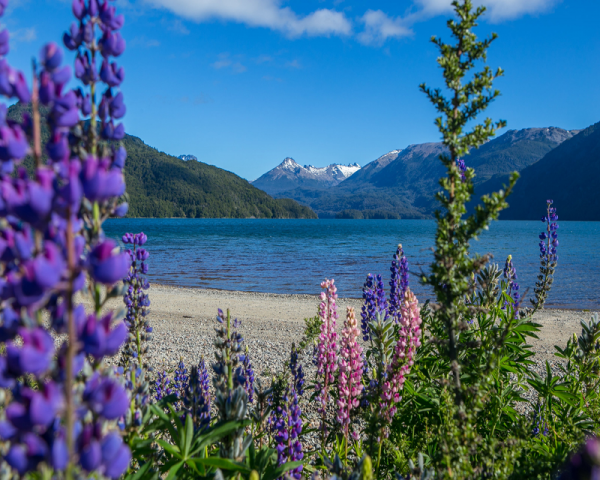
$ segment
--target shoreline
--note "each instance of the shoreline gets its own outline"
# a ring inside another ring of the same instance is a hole
[[[312,294],[298,293],[290,294],[267,292],[247,291],[216,288],[194,287],[171,284],[167,284],[152,282],[151,285],[161,289],[171,289],[187,291],[200,291],[209,294],[229,294],[243,296],[254,296],[268,298],[282,298],[319,299],[319,294]],[[574,308],[562,306],[545,306],[543,310],[550,310],[562,312],[579,312],[588,313],[600,312],[600,303],[596,308],[590,309]],[[343,297],[339,296],[339,300],[358,301],[362,302],[362,297],[351,297],[347,296]]]

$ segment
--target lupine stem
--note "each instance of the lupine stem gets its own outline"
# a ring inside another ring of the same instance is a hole
[[[33,154],[36,170],[41,167],[41,120],[39,110],[39,88],[37,74],[36,61],[32,60],[32,67],[33,73],[32,86],[31,105],[32,109],[33,137]],[[42,232],[35,230],[35,243],[37,251],[41,251],[42,247],[43,237]]]
[[[226,357],[228,368],[228,389],[230,393],[233,389],[233,376],[232,365],[230,361],[230,350],[228,347],[226,350]],[[230,331],[231,321],[230,311],[231,310],[227,309],[227,323],[226,325],[227,341],[231,341]]]
[[[39,110],[39,94],[36,63],[34,59],[32,63],[33,74],[31,102],[32,111],[33,133],[33,155],[36,169],[41,166],[41,122]]]
[[[73,368],[73,364],[76,351],[76,332],[73,311],[73,277],[75,266],[75,258],[71,207],[67,207],[67,224],[66,239],[67,247],[68,283],[66,295],[66,305],[68,320],[68,346],[66,358],[66,369],[65,373],[66,379],[65,385],[66,409],[65,415],[67,432],[66,431],[68,463],[66,473],[68,479],[72,478],[72,470],[74,446],[73,432],[74,428]]]

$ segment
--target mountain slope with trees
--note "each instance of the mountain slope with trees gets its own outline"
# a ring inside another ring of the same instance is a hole
[[[342,218],[431,218],[438,204],[434,194],[439,190],[439,179],[446,173],[438,157],[446,151],[441,143],[423,143],[409,146],[405,149],[392,151],[367,165],[340,184],[325,191],[301,188],[280,192],[278,196],[293,198],[311,207],[323,218],[337,217]],[[465,158],[466,164],[476,170],[475,186],[480,185],[495,177],[502,177],[515,170],[519,171],[537,162],[559,145],[577,133],[554,127],[511,130],[472,151]]]
[[[570,220],[600,221],[600,122],[580,131],[577,135],[561,144],[536,163],[522,170],[521,176],[508,200],[510,207],[501,213],[500,219],[526,220],[539,219],[545,211],[546,199],[552,199],[561,219]],[[479,190],[485,192],[500,188],[502,183],[506,183],[506,176],[493,179],[482,185]]]

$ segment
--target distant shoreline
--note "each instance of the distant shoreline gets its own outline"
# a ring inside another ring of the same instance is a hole
[[[310,220],[308,221],[323,220],[350,221],[435,221],[435,218],[411,218],[389,219],[375,219],[371,218],[367,219],[328,218],[264,218],[248,217],[244,218],[234,217],[195,217],[191,218],[187,217],[125,217],[123,218],[111,218],[107,221],[149,220],[161,220],[165,219],[190,220],[280,220],[284,221],[291,220]],[[532,218],[530,219],[521,219],[517,220],[507,219],[499,219],[494,222],[529,222],[534,221],[539,222],[539,218]],[[600,220],[574,220],[560,219],[561,223],[579,222],[600,223]]]
[[[158,289],[164,290],[173,289],[177,291],[202,294],[203,295],[219,297],[224,295],[229,296],[245,297],[268,300],[284,300],[288,299],[307,300],[314,300],[320,302],[320,294],[286,294],[266,292],[231,290],[220,288],[215,288],[193,287],[153,282],[150,284]],[[589,313],[600,312],[600,304],[594,309],[590,309],[572,308],[560,306],[549,306],[543,308],[546,310],[551,310],[557,312],[576,312]],[[362,297],[339,296],[339,300],[351,302],[362,302]]]

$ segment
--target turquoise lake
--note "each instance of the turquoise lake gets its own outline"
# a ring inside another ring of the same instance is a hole
[[[387,286],[390,263],[398,242],[403,245],[412,274],[426,268],[432,259],[431,250],[434,244],[435,222],[424,220],[280,220],[230,219],[116,219],[105,223],[106,235],[117,239],[125,232],[145,232],[148,236],[150,281],[161,284],[218,289],[291,294],[295,293],[318,294],[323,278],[335,278],[340,296],[361,297],[363,284],[368,273],[383,275]],[[600,222],[575,222],[561,221],[559,230],[558,265],[553,288],[546,306],[560,308],[600,309]],[[472,252],[494,254],[493,262],[503,265],[508,254],[512,254],[522,292],[531,296],[539,268],[538,234],[545,228],[541,221],[502,221],[494,223],[472,246]],[[422,301],[429,295],[413,276],[410,285]]]

